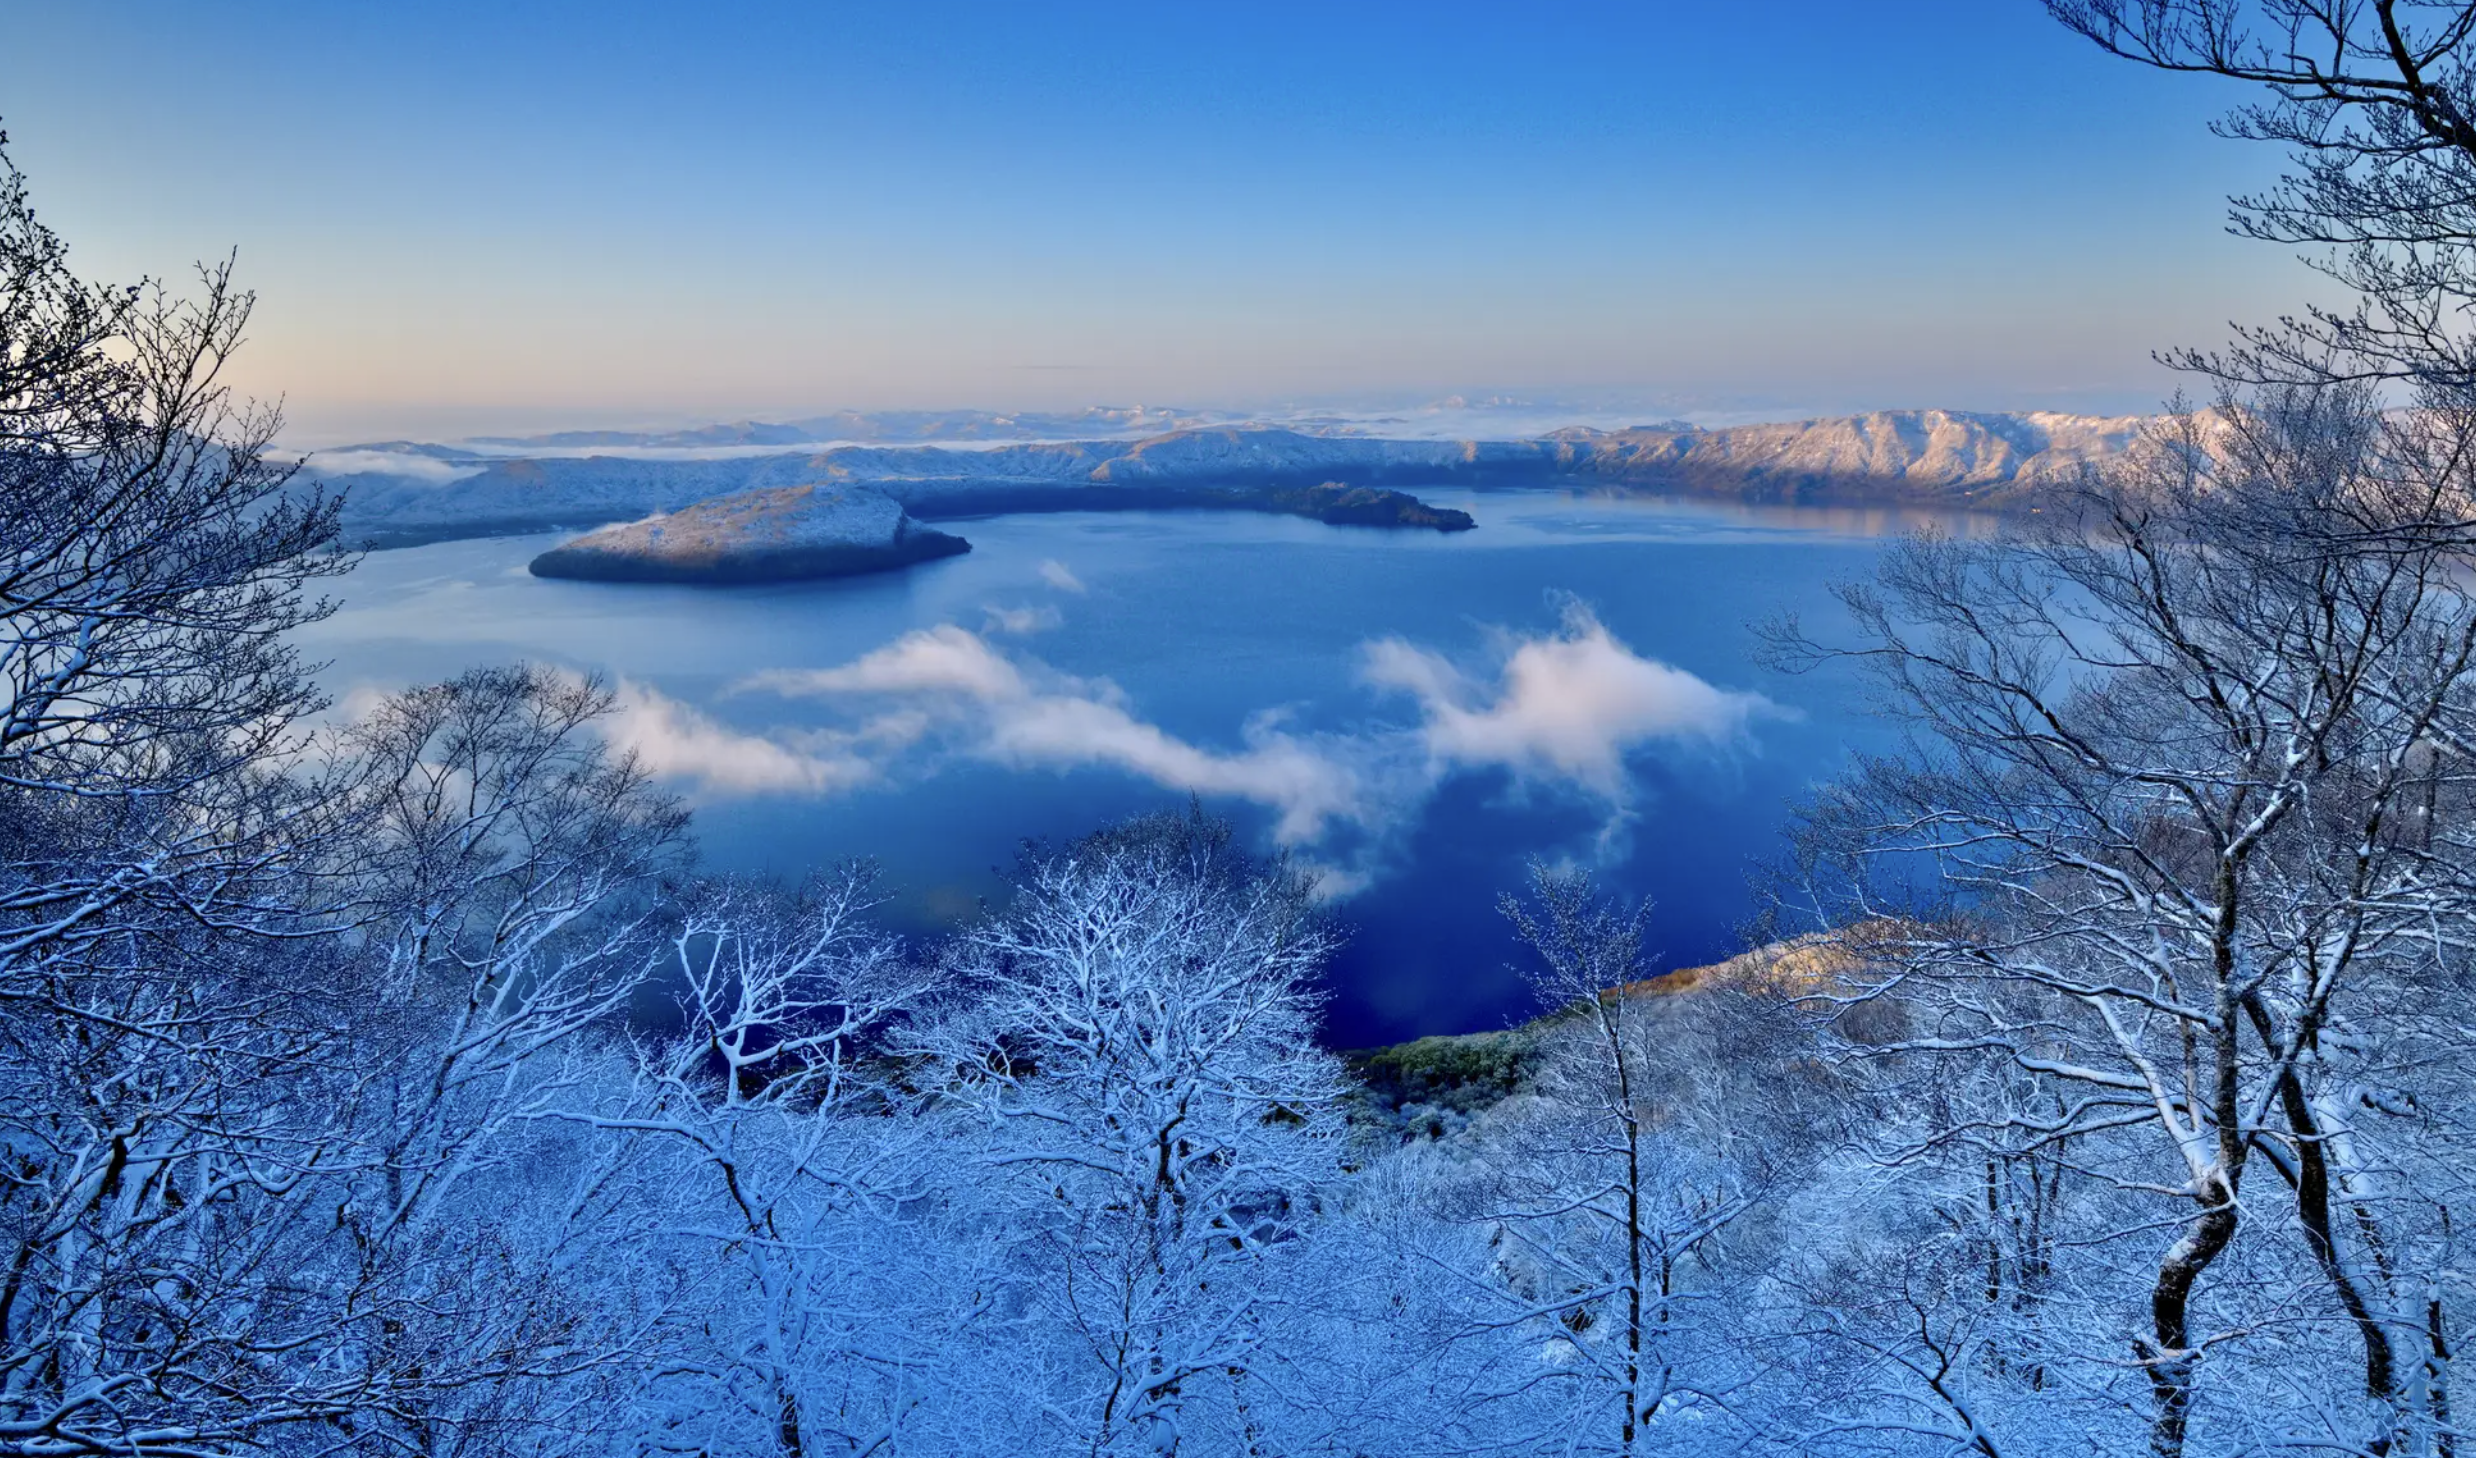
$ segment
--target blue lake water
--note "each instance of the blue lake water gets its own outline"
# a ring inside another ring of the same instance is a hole
[[[1026,838],[1067,838],[1130,812],[1183,806],[1192,787],[1256,846],[1325,868],[1349,942],[1333,967],[1328,1036],[1341,1047],[1505,1024],[1532,1006],[1496,903],[1534,856],[1592,865],[1610,885],[1656,900],[1660,963],[1689,966],[1737,951],[1752,864],[1775,851],[1786,804],[1891,731],[1860,711],[1862,689],[1841,671],[1786,677],[1755,666],[1749,623],[1787,609],[1828,633],[1841,622],[1827,584],[1865,573],[1886,535],[1916,523],[1898,513],[1728,509],[1650,500],[1426,490],[1423,497],[1472,512],[1480,529],[1451,536],[1338,528],[1288,518],[1216,513],[1064,514],[961,522],[972,553],[898,574],[828,583],[721,589],[543,581],[524,572],[546,536],[456,542],[370,555],[337,592],[341,611],[301,636],[339,694],[442,677],[474,664],[528,658],[625,680],[636,717],[692,802],[707,865],[787,874],[850,855],[874,856],[901,892],[894,913],[918,930],[946,924],[992,894]],[[755,675],[842,670],[792,691]]]

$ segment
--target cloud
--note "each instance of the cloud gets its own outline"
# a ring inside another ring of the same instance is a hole
[[[796,698],[841,694],[880,694],[949,695],[990,702],[1026,697],[1031,691],[1018,667],[969,630],[949,624],[913,631],[841,667],[815,670],[771,670],[754,675],[733,686],[733,691],[765,690]]]
[[[1111,768],[1174,791],[1249,802],[1272,812],[1274,840],[1322,875],[1326,896],[1346,896],[1372,883],[1439,786],[1458,773],[1499,768],[1526,786],[1575,794],[1605,811],[1595,854],[1614,856],[1637,811],[1630,758],[1659,747],[1716,752],[1743,742],[1756,719],[1788,713],[1759,695],[1720,689],[1683,670],[1636,654],[1577,603],[1554,631],[1532,636],[1501,634],[1494,667],[1479,672],[1396,637],[1362,645],[1361,681],[1415,701],[1416,722],[1368,725],[1348,734],[1299,732],[1282,711],[1259,712],[1238,727],[1234,745],[1197,743],[1145,718],[1114,682],[1067,674],[953,623],[913,631],[837,667],[769,670],[732,684],[728,694],[763,693],[824,704],[834,727],[743,733],[639,684],[622,681],[610,734],[656,773],[718,794],[839,793],[909,773],[934,773],[939,757],[973,760],[1024,771]]]
[[[760,673],[737,686],[797,697],[875,697],[898,700],[902,712],[921,717],[959,753],[1017,768],[1114,767],[1174,790],[1249,800],[1276,812],[1275,839],[1286,845],[1317,840],[1333,821],[1364,820],[1369,812],[1358,773],[1336,747],[1285,733],[1277,716],[1260,714],[1243,726],[1239,751],[1201,748],[1137,716],[1116,684],[1057,673],[1035,662],[1016,663],[964,628],[944,625],[911,633],[840,668]]]
[[[1053,606],[1007,608],[994,605],[984,605],[984,632],[1004,633],[1016,636],[1026,636],[1056,628],[1064,623],[1062,614]]]
[[[1063,563],[1055,559],[1046,559],[1038,564],[1037,570],[1042,579],[1055,589],[1075,594],[1083,594],[1088,590],[1085,584]]]
[[[1659,741],[1717,747],[1739,741],[1755,718],[1785,712],[1760,695],[1722,690],[1683,670],[1638,655],[1608,631],[1584,605],[1568,605],[1561,628],[1553,635],[1516,640],[1493,685],[1483,685],[1441,656],[1392,637],[1363,646],[1362,678],[1373,686],[1407,692],[1421,705],[1424,747],[1437,766],[1501,767],[1528,781],[1564,781],[1617,808],[1629,806],[1633,796],[1626,755]]]
[[[454,463],[419,453],[378,449],[321,451],[304,458],[303,467],[311,476],[328,477],[361,474],[382,474],[416,481],[428,485],[443,485],[482,473],[482,465]]]
[[[775,792],[829,793],[869,784],[881,776],[877,762],[848,750],[849,738],[825,737],[803,746],[731,729],[692,708],[639,683],[624,679],[615,687],[613,712],[603,721],[603,734],[615,747],[633,752],[646,770],[660,778],[691,781],[707,791],[740,794]]]
[[[1308,880],[1312,900],[1323,903],[1344,901],[1370,888],[1378,879],[1376,872],[1367,865],[1348,866],[1338,865],[1308,856],[1294,856],[1290,861],[1290,867]]]
[[[1039,696],[998,715],[984,752],[991,758],[1025,767],[1115,766],[1171,789],[1248,800],[1276,811],[1275,839],[1288,846],[1317,840],[1331,821],[1364,819],[1359,783],[1350,768],[1318,747],[1281,732],[1260,718],[1245,727],[1243,752],[1223,753],[1199,748],[1141,720],[1116,703],[1070,696]]]

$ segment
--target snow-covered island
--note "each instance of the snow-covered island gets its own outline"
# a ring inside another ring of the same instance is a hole
[[[613,581],[729,584],[831,578],[890,570],[969,551],[966,539],[919,525],[895,501],[873,489],[812,484],[741,492],[594,531],[536,557],[529,566],[535,576]]]

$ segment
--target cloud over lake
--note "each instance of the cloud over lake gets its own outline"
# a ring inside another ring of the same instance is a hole
[[[775,738],[733,730],[694,708],[635,681],[622,678],[614,690],[614,708],[604,731],[617,746],[633,752],[644,769],[658,778],[686,782],[709,794],[832,793],[865,785],[878,777],[878,767],[864,757],[786,744]]]
[[[1066,673],[989,636],[1030,628],[993,613],[986,634],[950,623],[912,631],[839,666],[766,670],[732,683],[725,696],[740,703],[771,697],[823,706],[833,726],[745,731],[636,682],[623,682],[610,734],[655,773],[713,797],[786,793],[827,795],[938,772],[938,765],[961,758],[1026,772],[1112,769],[1176,792],[1247,802],[1270,812],[1274,842],[1325,864],[1332,889],[1364,886],[1440,786],[1455,775],[1501,772],[1524,792],[1572,796],[1604,817],[1601,847],[1635,814],[1639,795],[1628,762],[1639,753],[1711,753],[1747,743],[1758,720],[1788,712],[1759,695],[1719,688],[1685,670],[1636,654],[1578,602],[1545,634],[1496,633],[1488,662],[1466,663],[1395,636],[1362,644],[1358,676],[1379,707],[1409,699],[1415,722],[1370,720],[1342,732],[1309,732],[1285,706],[1268,706],[1247,717],[1224,743],[1199,742],[1152,721],[1114,681]]]
[[[1523,780],[1566,782],[1616,807],[1631,803],[1632,791],[1626,756],[1657,743],[1722,746],[1742,739],[1755,718],[1782,711],[1761,695],[1723,690],[1684,670],[1638,655],[1614,636],[1584,604],[1568,603],[1558,633],[1514,640],[1493,684],[1478,680],[1441,655],[1393,637],[1365,644],[1362,677],[1373,686],[1408,693],[1421,706],[1423,743],[1439,766],[1504,768]]]
[[[1359,819],[1365,811],[1357,777],[1338,755],[1282,732],[1273,716],[1258,715],[1241,728],[1241,748],[1223,752],[1195,745],[1137,716],[1121,689],[1107,680],[1080,678],[1002,654],[980,636],[951,624],[913,632],[840,668],[756,674],[740,687],[793,697],[875,701],[874,712],[924,716],[954,751],[1021,769],[1116,768],[1174,790],[1243,799],[1276,812],[1275,838],[1289,846],[1316,840],[1332,819]]]

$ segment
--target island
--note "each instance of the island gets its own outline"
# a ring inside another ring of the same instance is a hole
[[[1443,532],[1467,531],[1476,527],[1473,518],[1461,509],[1434,507],[1410,494],[1395,490],[1329,481],[1310,488],[1237,489],[1224,492],[1198,491],[1185,504],[1198,507],[1223,506],[1307,517],[1327,524],[1431,529]]]
[[[590,532],[534,558],[529,567],[534,576],[616,582],[735,584],[813,580],[893,570],[971,550],[966,539],[920,525],[892,498],[874,488],[812,484],[737,492]]]
[[[1012,485],[986,482],[904,481],[884,484],[917,520],[949,520],[1060,512],[1169,511],[1225,511],[1297,516],[1333,525],[1436,530],[1449,533],[1474,529],[1476,521],[1462,510],[1434,506],[1404,491],[1331,480],[1312,485],[1255,484],[1233,485],[1138,480],[1126,484],[1105,480],[1095,483]]]
[[[876,485],[815,483],[737,491],[588,532],[532,559],[533,576],[600,581],[730,584],[816,580],[893,570],[971,550],[966,539],[923,525],[905,504]],[[1327,481],[1314,486],[1096,490],[979,504],[1012,511],[1078,509],[1222,509],[1300,516],[1335,525],[1465,531],[1476,525],[1466,512],[1429,505],[1406,492]],[[949,501],[917,504],[926,514],[957,515]]]

